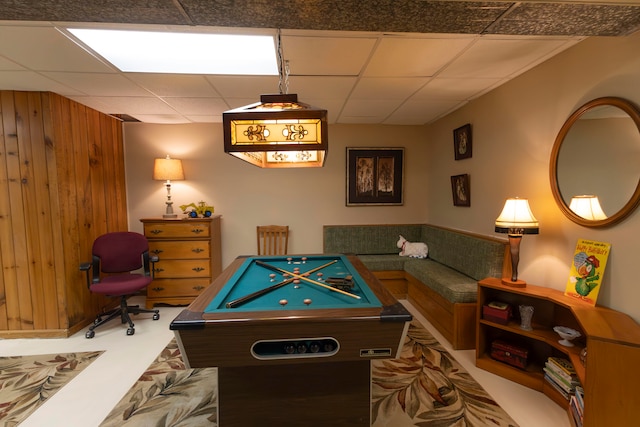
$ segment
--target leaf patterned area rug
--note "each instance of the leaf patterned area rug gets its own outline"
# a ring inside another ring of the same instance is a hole
[[[399,359],[372,361],[372,426],[377,427],[456,427],[473,426],[518,427],[511,418],[418,321],[412,321]],[[186,427],[217,426],[217,368],[186,369],[174,338],[102,423],[99,427]]]
[[[16,426],[25,419],[47,400],[94,361],[103,351],[7,357],[0,357],[0,424],[4,426]]]

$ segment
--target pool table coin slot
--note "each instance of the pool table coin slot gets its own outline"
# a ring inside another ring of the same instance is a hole
[[[391,349],[389,348],[379,348],[377,349],[361,349],[360,352],[360,357],[366,358],[373,357],[384,357],[388,358],[391,357]]]
[[[329,357],[335,355],[339,349],[339,343],[334,337],[313,337],[311,338],[296,338],[256,341],[251,348],[251,353],[253,357],[259,360],[292,359],[301,358],[308,358]]]

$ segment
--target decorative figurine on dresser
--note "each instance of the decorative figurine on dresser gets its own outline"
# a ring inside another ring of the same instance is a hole
[[[148,240],[150,253],[158,256],[159,260],[154,267],[154,279],[147,289],[147,307],[152,307],[156,304],[161,303],[173,305],[188,305],[222,272],[221,249],[221,236],[220,223],[221,215],[212,215],[207,217],[166,219],[162,218],[145,218],[140,220],[144,227],[144,234]]]

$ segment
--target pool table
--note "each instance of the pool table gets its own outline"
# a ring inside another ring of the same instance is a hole
[[[370,426],[370,360],[396,357],[400,350],[412,316],[383,286],[356,256],[337,255],[311,255],[240,257],[233,261],[207,289],[170,323],[188,367],[218,367],[218,420],[221,427],[258,425],[349,426]]]

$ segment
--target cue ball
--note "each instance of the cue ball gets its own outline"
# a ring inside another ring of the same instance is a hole
[[[305,305],[310,305],[312,302],[312,300],[308,298],[306,299],[303,300],[303,301]]]
[[[283,308],[286,304],[287,306],[288,301],[285,299],[281,299],[279,302],[279,304],[283,306]]]

